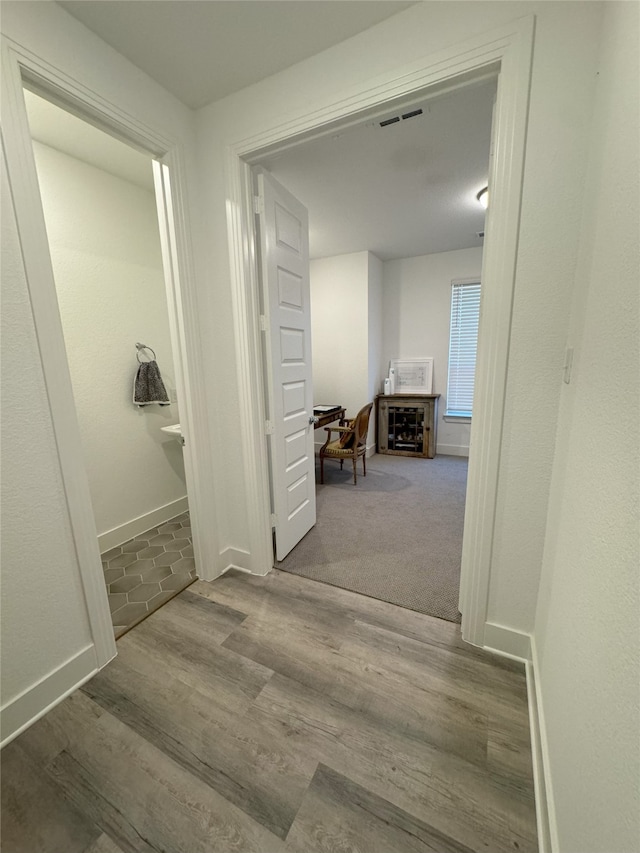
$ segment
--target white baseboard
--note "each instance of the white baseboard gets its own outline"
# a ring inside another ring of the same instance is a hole
[[[550,758],[543,703],[540,685],[538,660],[534,636],[531,640],[531,659],[527,664],[527,684],[528,690],[532,756],[534,780],[539,853],[558,853],[559,845],[551,772]]]
[[[257,574],[247,569],[238,566],[229,564],[222,572],[217,576],[220,577],[227,573],[227,572],[232,570],[251,575]],[[266,572],[265,575],[270,572]]]
[[[164,523],[188,510],[188,500],[186,496],[142,515],[117,527],[98,535],[99,553],[103,553],[126,542],[144,532],[152,528]]]
[[[1,749],[55,706],[83,684],[98,671],[95,647],[91,645],[79,652],[69,660],[3,706],[0,712],[0,725],[2,734]]]
[[[555,812],[550,773],[549,753],[544,713],[538,675],[538,662],[534,636],[493,623],[485,623],[484,648],[489,651],[524,663],[526,675],[535,801],[538,844],[539,853],[556,853],[559,849]]]
[[[489,651],[508,656],[525,662],[531,660],[531,635],[494,623],[487,622],[484,629],[484,647]]]
[[[245,550],[228,547],[219,554],[218,560],[213,572],[207,573],[202,571],[198,576],[203,580],[210,581],[215,579],[230,570],[234,569],[248,573],[254,574],[262,574],[253,571],[251,553]]]
[[[469,446],[448,445],[437,443],[436,448],[436,455],[448,455],[468,457],[469,455]]]

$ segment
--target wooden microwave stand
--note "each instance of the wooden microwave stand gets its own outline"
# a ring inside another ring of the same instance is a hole
[[[434,458],[436,451],[437,427],[437,411],[439,394],[396,394],[392,395],[376,395],[377,415],[377,449],[379,453],[386,454],[430,458]]]

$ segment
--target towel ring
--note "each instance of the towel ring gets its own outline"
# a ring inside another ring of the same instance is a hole
[[[150,347],[141,343],[136,343],[137,352],[136,356],[139,363],[146,363],[141,360],[140,355],[143,350],[147,350],[152,353],[154,359],[148,359],[156,361],[156,355],[153,349]]]

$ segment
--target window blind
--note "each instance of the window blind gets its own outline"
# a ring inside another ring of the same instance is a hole
[[[471,417],[473,404],[476,357],[480,306],[480,282],[468,282],[462,283],[452,282],[449,364],[446,414],[452,416]]]

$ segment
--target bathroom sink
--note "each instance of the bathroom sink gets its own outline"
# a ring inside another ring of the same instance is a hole
[[[180,423],[168,426],[164,426],[160,428],[163,432],[179,440],[184,444],[181,429]]]

